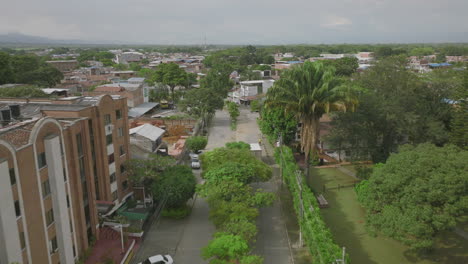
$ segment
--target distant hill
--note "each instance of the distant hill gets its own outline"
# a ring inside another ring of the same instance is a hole
[[[5,34],[0,34],[0,43],[3,44],[85,44],[90,43],[85,41],[77,40],[66,40],[52,39],[44,37],[28,35],[23,34],[19,33],[9,33]]]

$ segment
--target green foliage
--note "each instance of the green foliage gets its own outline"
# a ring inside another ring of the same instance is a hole
[[[261,113],[261,117],[258,121],[259,126],[262,133],[267,136],[270,141],[274,142],[278,140],[280,135],[283,137],[283,144],[289,144],[294,141],[297,128],[298,124],[295,113],[286,112],[284,108],[279,106],[280,107],[268,108],[264,107]]]
[[[245,149],[235,149],[221,148],[217,148],[213,150],[205,153],[201,155],[202,167],[205,173],[212,169],[223,165],[228,162],[238,163],[250,167],[254,170],[256,176],[259,181],[266,181],[270,179],[272,175],[272,171],[270,167],[261,161],[256,158],[249,150]]]
[[[103,62],[105,62],[109,60],[111,60],[116,56],[110,52],[106,51],[100,51],[96,49],[88,49],[90,50],[86,50],[80,51],[80,56],[76,59],[81,62],[91,60],[95,60]]]
[[[409,53],[410,56],[424,56],[431,55],[435,54],[435,52],[433,48],[431,47],[418,47],[411,49],[411,51]]]
[[[258,100],[254,100],[250,102],[250,107],[252,112],[259,112],[261,108],[261,102]]]
[[[201,197],[205,197],[210,207],[210,219],[221,233],[216,233],[215,238],[202,252],[202,256],[206,259],[210,259],[210,263],[253,263],[261,263],[262,259],[257,256],[249,256],[249,242],[254,241],[257,233],[256,220],[259,214],[258,207],[271,205],[275,197],[273,193],[266,193],[259,189],[255,190],[248,183],[258,179],[266,181],[271,177],[271,169],[265,164],[254,157],[245,147],[246,143],[240,142],[232,142],[225,148],[220,148],[204,153],[201,157],[204,165],[204,184],[197,187],[197,192]],[[241,245],[242,250],[236,250]],[[235,249],[236,253],[231,252]]]
[[[238,141],[240,142],[229,142],[225,144],[225,147],[229,149],[243,149],[250,150],[250,146],[249,144],[242,141]]]
[[[8,97],[21,98],[25,97],[38,98],[42,98],[49,97],[49,95],[45,94],[42,90],[36,87],[26,86],[18,86],[16,87],[4,88],[0,88],[0,97]]]
[[[450,133],[450,142],[468,151],[468,71],[465,70],[464,79],[463,85],[462,85],[455,89],[455,93],[452,99],[456,100],[456,104],[453,108],[453,118],[450,125],[451,132]]]
[[[153,183],[152,188],[152,193],[155,198],[160,201],[167,199],[166,205],[170,208],[180,208],[195,194],[196,179],[190,167],[183,165],[176,165],[166,169],[161,175],[160,180]]]
[[[246,184],[250,183],[254,181],[256,176],[255,171],[253,166],[249,166],[248,164],[244,164],[235,162],[227,161],[221,166],[216,167],[211,169],[203,174],[203,178],[209,181],[216,181],[235,180]]]
[[[183,86],[186,88],[190,87],[191,84],[195,82],[193,75],[187,73],[175,63],[163,63],[158,66],[156,70],[149,78],[149,82],[153,84],[156,83],[160,83],[169,86],[171,92],[172,100],[175,101],[174,90],[176,86]]]
[[[356,172],[356,176],[361,179],[365,180],[369,179],[372,173],[373,169],[372,167],[364,165],[357,165],[355,166]]]
[[[242,256],[246,255],[249,251],[249,247],[247,242],[239,236],[223,233],[216,233],[214,238],[206,247],[202,249],[202,255],[203,259],[208,260],[210,264],[216,264],[237,262]]]
[[[451,229],[455,226],[459,217],[468,214],[468,161],[468,152],[451,145],[439,147],[429,144],[421,144],[415,147],[407,145],[400,148],[399,153],[391,155],[385,164],[375,167],[367,187],[360,187],[358,194],[367,212],[367,224],[371,227],[418,250],[426,250],[432,247],[436,235],[442,231]]]
[[[0,53],[0,84],[11,83],[31,84],[43,87],[52,87],[59,83],[63,77],[63,75],[60,71],[46,63],[41,58],[34,55],[11,55],[1,52]]]
[[[370,158],[375,162],[383,162],[391,153],[396,151],[399,145],[406,143],[416,144],[426,142],[431,142],[441,146],[448,141],[448,132],[451,115],[451,108],[445,99],[450,97],[452,90],[459,85],[458,76],[448,72],[435,71],[421,78],[406,68],[407,60],[403,57],[390,57],[379,61],[376,65],[354,79],[355,84],[363,88],[359,96],[359,104],[355,112],[338,113],[333,116],[332,123],[332,146],[341,149],[344,144],[351,150],[353,159],[366,160]]]
[[[227,109],[230,115],[231,121],[235,122],[240,113],[238,104],[237,104],[233,102],[228,102],[230,101],[226,102]]]
[[[184,94],[184,98],[180,101],[179,106],[183,112],[199,117],[204,117],[207,115],[214,115],[215,111],[223,107],[223,97],[215,92],[210,88],[199,88],[189,90]]]
[[[327,66],[320,62],[310,62],[306,61],[303,65],[296,66],[283,72],[280,80],[276,81],[273,86],[268,90],[266,103],[265,104],[267,108],[283,107],[286,113],[294,114],[302,123],[301,130],[301,149],[307,157],[316,151],[320,127],[319,120],[324,114],[333,111],[341,111],[352,110],[357,103],[356,88],[352,85],[335,76],[335,71],[333,67]]]
[[[150,185],[154,180],[158,179],[161,173],[166,169],[176,164],[176,160],[169,156],[163,156],[152,154],[147,160],[133,159],[127,160],[124,165],[128,174],[129,180],[135,185],[139,185],[146,186]]]
[[[329,65],[334,67],[336,71],[336,75],[341,76],[350,76],[354,73],[355,73],[358,67],[359,67],[358,60],[357,58],[353,57],[347,57],[343,58],[334,60],[327,60],[323,61],[325,65]]]
[[[300,190],[296,178],[296,173],[301,171],[297,165],[291,149],[284,146],[282,152],[278,147],[275,151],[275,156],[276,162],[282,166],[284,180],[293,197],[294,206],[298,219],[299,225],[301,226],[305,242],[310,252],[314,259],[314,263],[320,263],[327,264],[332,263],[337,259],[341,259],[342,250],[333,240],[333,236],[322,218],[318,204],[318,203],[313,193],[305,183],[305,179],[302,180],[302,196],[304,208],[304,215],[301,219],[300,208]],[[346,258],[346,263],[349,263],[349,257]],[[301,172],[300,177],[304,177]]]
[[[196,153],[201,150],[205,148],[208,142],[207,138],[202,136],[192,136],[187,139],[185,144],[188,149]]]
[[[178,208],[165,208],[162,212],[162,216],[165,217],[173,219],[183,219],[190,215],[192,208],[189,206],[186,205]]]

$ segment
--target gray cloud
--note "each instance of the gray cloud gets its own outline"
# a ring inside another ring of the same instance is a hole
[[[468,42],[468,36],[468,1],[464,0],[291,0],[239,0],[233,1],[217,0],[95,0],[16,0],[3,3],[0,12],[0,33],[14,32],[63,39],[79,39],[89,41],[166,44],[202,44],[206,35],[207,43],[230,44],[346,43],[405,42]]]

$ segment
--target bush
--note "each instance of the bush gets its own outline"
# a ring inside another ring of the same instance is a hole
[[[152,189],[152,193],[155,198],[160,201],[166,200],[167,207],[172,208],[179,208],[185,205],[185,204],[193,195],[195,193],[196,179],[190,167],[183,165],[177,165],[167,168],[161,175],[161,179],[153,183]]]
[[[188,149],[196,153],[205,148],[208,142],[206,137],[200,136],[192,136],[187,139],[185,143]]]
[[[301,220],[300,210],[301,206],[300,201],[300,192],[296,178],[296,172],[300,170],[289,147],[283,147],[283,152],[278,147],[275,151],[275,156],[276,162],[282,166],[284,179],[293,197],[294,205],[299,224],[302,228],[303,236],[311,254],[316,261],[315,263],[327,264],[335,262],[336,259],[341,259],[342,252],[341,248],[333,241],[333,237],[329,229],[322,218],[318,204],[315,196],[307,185],[302,186],[302,198],[304,208],[308,208],[303,213],[303,217]],[[346,259],[346,263],[349,263],[349,258],[347,255]],[[301,182],[306,183],[305,178]],[[300,177],[304,177],[302,173]],[[313,210],[309,210],[309,208],[313,208]]]
[[[177,208],[167,208],[162,211],[162,216],[165,217],[172,219],[183,219],[190,215],[192,209],[191,207],[186,205],[186,206],[181,207]]]
[[[355,166],[356,170],[356,176],[361,179],[364,180],[368,180],[371,175],[373,170],[372,167],[371,167],[364,165],[357,165]]]

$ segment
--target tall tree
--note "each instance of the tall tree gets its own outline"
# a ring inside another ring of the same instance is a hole
[[[305,154],[307,160],[309,161],[309,155],[317,151],[317,144],[320,130],[319,123],[320,118],[326,113],[333,111],[342,111],[353,110],[357,102],[354,87],[346,85],[343,80],[336,77],[334,68],[325,66],[320,62],[305,62],[303,65],[297,66],[283,72],[282,76],[267,93],[266,107],[284,107],[286,113],[292,113],[296,115],[298,119],[302,124],[301,129],[301,149]],[[310,162],[307,162],[308,167]]]
[[[453,117],[451,124],[450,142],[468,151],[468,71],[465,70],[464,81],[462,86],[458,87],[453,97],[454,98]]]
[[[150,81],[154,83],[156,82],[164,84],[169,86],[171,92],[172,100],[175,101],[174,89],[178,86],[183,86],[187,88],[194,82],[193,77],[187,73],[175,63],[165,63],[159,65],[155,71],[153,76],[151,76]]]
[[[368,181],[363,181],[357,189],[359,199],[366,209],[367,221],[368,225],[386,235],[401,241],[415,249],[431,249],[436,235],[445,230],[449,230],[455,226],[460,217],[468,214],[468,156],[468,152],[451,145],[439,147],[429,144],[421,144],[415,147],[407,145],[400,148],[399,152],[390,156],[386,163],[374,167],[373,172]]]

